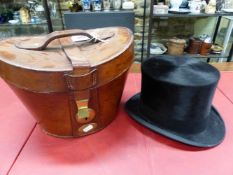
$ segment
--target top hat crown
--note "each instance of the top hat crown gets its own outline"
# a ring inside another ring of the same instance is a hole
[[[220,75],[219,71],[210,65],[197,59],[181,56],[159,56],[146,60],[142,65],[142,85],[141,92],[130,99],[126,105],[126,109],[130,116],[140,123],[154,131],[155,131],[172,139],[191,145],[201,147],[211,147],[217,145],[223,140],[225,133],[225,128],[224,123],[216,109],[211,105]]]

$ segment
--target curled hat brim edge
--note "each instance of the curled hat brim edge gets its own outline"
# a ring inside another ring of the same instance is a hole
[[[126,111],[129,115],[132,118],[142,125],[153,131],[158,133],[169,138],[182,143],[193,146],[207,148],[216,146],[222,142],[225,136],[225,127],[224,122],[221,117],[217,110],[212,106],[209,116],[208,124],[207,125],[205,130],[199,133],[191,134],[180,133],[169,129],[160,127],[160,126],[155,123],[149,122],[146,118],[140,111],[140,92],[129,99],[126,103],[125,107]]]

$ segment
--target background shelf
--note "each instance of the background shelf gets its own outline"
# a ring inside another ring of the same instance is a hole
[[[157,0],[151,0],[150,12],[149,25],[147,45],[146,57],[155,56],[150,53],[151,43],[160,43],[166,45],[167,41],[172,38],[176,37],[184,39],[188,41],[190,37],[199,37],[200,35],[207,34],[212,38],[212,42],[223,47],[223,51],[222,54],[212,54],[206,55],[194,54],[183,54],[191,57],[200,58],[207,58],[207,61],[213,61],[220,60],[231,61],[233,52],[232,30],[233,18],[232,20],[233,13],[220,12],[212,14],[198,13],[199,14],[191,13],[179,14],[175,13],[161,14],[153,14],[153,5],[157,4]],[[223,23],[226,29],[224,35],[221,27],[222,27]],[[227,23],[225,19],[227,19],[227,17],[231,24],[225,25]]]
[[[196,13],[181,14],[167,13],[169,14],[153,14],[152,18],[165,17],[180,17],[184,18],[185,16],[185,18],[194,17],[211,17],[226,16],[233,16],[233,13],[225,13],[221,12],[223,13],[208,14],[202,13],[194,14]]]
[[[198,54],[192,54],[184,53],[183,56],[185,56],[197,58],[227,58],[228,56],[227,55],[215,54],[202,55]],[[154,54],[150,54],[150,56],[159,56],[155,54]],[[162,55],[169,55],[165,53],[165,54]]]

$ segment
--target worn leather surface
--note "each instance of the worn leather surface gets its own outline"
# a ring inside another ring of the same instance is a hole
[[[38,37],[34,38],[19,38],[6,40],[0,43],[3,47],[0,51],[0,75],[10,86],[26,106],[36,119],[42,128],[48,133],[55,136],[66,137],[77,137],[93,133],[107,126],[115,117],[118,107],[127,75],[128,70],[132,63],[133,59],[133,38],[132,34],[128,29],[119,27],[107,28],[90,30],[89,32],[98,37],[105,36],[107,32],[114,33],[111,38],[103,42],[91,43],[78,46],[72,42],[71,37],[56,39],[49,44],[46,50],[39,51],[20,49],[12,45],[19,41],[23,43],[25,41],[28,46],[30,41],[33,45],[33,41],[39,42]],[[88,132],[80,132],[80,128],[84,127],[83,123],[78,123],[76,118],[79,109],[76,103],[81,100],[88,100],[88,108],[95,111],[95,116],[91,122],[85,124],[93,124],[94,128]]]
[[[114,37],[103,43],[99,43],[92,45],[86,45],[79,47],[73,44],[71,45],[70,37],[63,39],[64,43],[61,47],[59,40],[55,40],[43,51],[34,51],[15,48],[14,44],[19,40],[23,40],[26,38],[14,38],[6,40],[0,42],[1,47],[0,50],[0,76],[13,85],[22,89],[27,89],[31,91],[46,93],[67,91],[67,85],[64,79],[64,74],[71,74],[82,75],[86,70],[76,69],[72,67],[83,67],[83,62],[88,63],[88,67],[99,67],[96,76],[98,83],[96,86],[100,86],[109,82],[112,80],[122,72],[127,70],[132,63],[133,53],[133,37],[131,32],[125,28],[110,28],[109,30],[117,33]],[[96,34],[106,31],[105,27],[104,29],[97,30]],[[31,39],[31,43],[35,40]],[[69,40],[67,45],[66,40]],[[93,33],[93,30],[89,31]],[[36,40],[39,37],[35,37]]]

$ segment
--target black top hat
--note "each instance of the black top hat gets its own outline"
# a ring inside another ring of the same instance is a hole
[[[126,110],[131,117],[141,124],[152,130],[177,141],[190,145],[200,147],[212,147],[221,143],[225,135],[225,127],[220,115],[212,105],[212,101],[220,75],[219,71],[210,65],[197,59],[181,56],[158,56],[147,60],[142,65],[142,86],[141,93],[134,95],[126,104]]]

